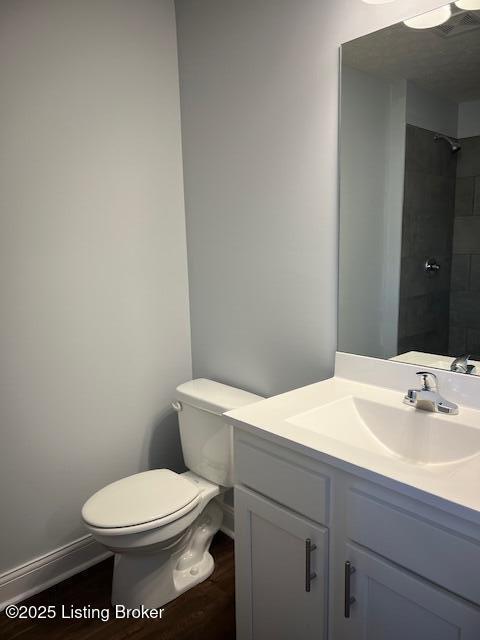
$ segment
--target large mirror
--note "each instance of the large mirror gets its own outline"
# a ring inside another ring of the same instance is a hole
[[[480,375],[480,0],[462,0],[408,22],[397,24],[342,45],[340,128],[340,270],[339,293],[339,351],[359,354]]]

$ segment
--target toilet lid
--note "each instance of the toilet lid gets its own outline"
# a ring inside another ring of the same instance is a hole
[[[85,504],[82,510],[82,517],[90,525],[101,528],[115,528],[132,526],[145,523],[166,517],[182,509],[191,503],[192,508],[198,503],[199,487],[191,481],[182,476],[168,469],[159,469],[136,474],[111,483],[93,495]]]

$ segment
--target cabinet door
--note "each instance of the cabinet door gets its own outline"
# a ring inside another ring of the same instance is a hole
[[[349,640],[478,640],[480,636],[480,609],[456,596],[412,574],[353,544],[347,544],[346,561],[350,561],[354,571],[350,576],[350,596],[355,599],[350,608],[350,618],[343,617],[338,638]],[[344,594],[336,594],[342,601],[342,608],[348,605]],[[345,574],[345,583],[349,579]]]
[[[235,541],[237,640],[292,640],[296,638],[303,640],[321,640],[326,638],[328,538],[328,530],[307,520],[272,502],[248,490],[235,487]],[[309,562],[311,579],[308,587],[308,569]],[[309,540],[312,545],[308,553]]]

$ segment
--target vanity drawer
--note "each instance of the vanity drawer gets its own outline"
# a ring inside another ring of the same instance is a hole
[[[347,501],[347,536],[352,540],[388,559],[472,602],[480,605],[480,544],[474,540],[450,529],[444,524],[429,517],[425,518],[400,506],[389,504],[380,498],[350,488]]]
[[[276,454],[269,453],[249,443],[236,439],[235,444],[235,469],[236,483],[242,484],[305,516],[318,523],[326,525],[329,519],[329,497],[330,481],[328,477],[299,465]]]

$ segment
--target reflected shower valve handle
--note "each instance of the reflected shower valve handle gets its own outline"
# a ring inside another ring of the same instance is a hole
[[[440,270],[440,266],[437,262],[435,258],[429,258],[425,263],[424,267],[426,272],[429,273],[436,273]]]

